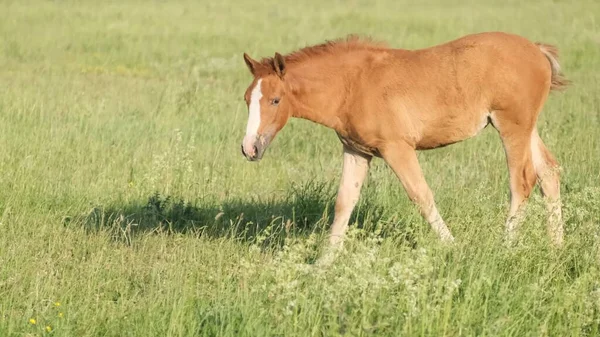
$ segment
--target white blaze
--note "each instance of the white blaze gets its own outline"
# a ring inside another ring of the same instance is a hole
[[[259,79],[256,85],[252,91],[250,100],[249,109],[249,118],[247,126],[246,135],[256,135],[260,124],[260,99],[262,98],[261,85],[262,79]]]
[[[251,155],[254,155],[254,142],[256,138],[260,124],[260,99],[262,98],[261,85],[262,79],[259,79],[256,84],[251,93],[249,108],[249,117],[247,125],[246,134],[244,138],[243,144],[245,152]]]

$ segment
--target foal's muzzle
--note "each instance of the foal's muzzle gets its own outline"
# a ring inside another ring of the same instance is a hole
[[[262,157],[265,151],[269,144],[272,137],[268,135],[258,135],[256,136],[247,136],[245,137],[241,147],[242,154],[245,156],[248,161],[259,161]]]

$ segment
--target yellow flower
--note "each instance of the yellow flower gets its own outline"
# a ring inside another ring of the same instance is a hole
[[[58,315],[59,318],[63,318],[64,316],[63,312],[59,312]]]
[[[36,324],[36,320],[34,318],[30,318],[29,321],[30,324],[35,325]]]
[[[46,326],[45,329],[47,332],[51,332],[52,331],[52,327],[50,326]]]
[[[60,302],[56,302],[55,301],[54,306],[57,307],[61,306],[61,303]]]

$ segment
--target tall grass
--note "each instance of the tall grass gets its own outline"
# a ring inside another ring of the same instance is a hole
[[[600,4],[596,1],[388,1],[273,1],[269,2],[53,1],[3,1],[0,8],[0,336],[363,336],[372,335],[395,336],[600,336],[600,138],[597,131],[600,120]],[[313,265],[332,219],[334,197],[341,170],[341,146],[334,132],[306,121],[292,120],[275,140],[260,163],[247,163],[238,150],[248,114],[241,95],[251,80],[241,57],[244,51],[257,58],[358,32],[403,48],[423,48],[470,33],[491,30],[512,32],[560,47],[562,68],[574,84],[565,93],[551,95],[538,124],[541,137],[561,162],[566,244],[562,250],[552,249],[545,231],[543,204],[538,192],[530,201],[517,246],[508,250],[502,243],[503,226],[508,207],[508,182],[503,150],[495,131],[486,129],[479,137],[442,149],[419,153],[420,160],[441,212],[458,241],[451,248],[440,244],[411,204],[392,172],[380,161],[375,161],[354,216],[345,250],[333,266],[324,269]]]

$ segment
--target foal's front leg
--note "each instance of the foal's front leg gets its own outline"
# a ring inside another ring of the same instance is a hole
[[[426,219],[433,229],[444,242],[452,242],[454,239],[448,228],[438,212],[432,193],[425,179],[417,159],[417,155],[415,149],[408,144],[403,143],[396,143],[386,147],[382,152],[383,158],[392,169],[400,180],[409,197],[419,208],[421,215]]]
[[[361,188],[368,171],[370,163],[372,157],[355,151],[344,145],[343,160],[343,169],[335,207],[335,212],[334,219],[331,230],[330,242],[332,246],[341,246],[344,235],[348,228],[348,223],[352,212],[359,198]]]

